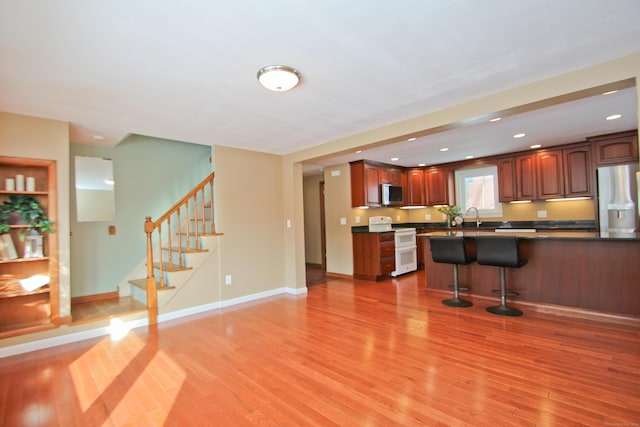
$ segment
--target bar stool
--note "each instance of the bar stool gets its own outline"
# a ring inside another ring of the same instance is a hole
[[[444,263],[453,264],[453,283],[454,297],[451,299],[443,300],[442,304],[453,307],[470,307],[474,304],[469,301],[461,299],[459,295],[460,290],[469,290],[468,286],[460,288],[458,280],[458,265],[466,265],[476,260],[471,256],[466,253],[464,239],[461,237],[448,237],[430,236],[431,252],[433,261],[437,263]]]
[[[519,293],[512,291],[507,291],[505,276],[505,268],[519,268],[527,263],[527,259],[520,259],[519,254],[519,240],[517,237],[505,236],[478,236],[476,239],[477,253],[476,255],[478,264],[495,266],[499,267],[500,277],[500,294],[501,302],[499,306],[488,307],[486,310],[491,313],[499,315],[512,316],[521,316],[523,312],[506,304],[506,296],[517,296]]]

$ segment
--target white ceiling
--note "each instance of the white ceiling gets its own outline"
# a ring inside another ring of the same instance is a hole
[[[640,0],[563,0],[399,0],[247,1],[93,0],[22,1],[0,0],[0,111],[70,121],[72,142],[115,145],[131,133],[210,145],[222,145],[277,154],[290,153],[434,111],[472,99],[635,53],[640,51]],[[534,142],[570,142],[583,136],[636,127],[634,91],[630,90],[608,97],[595,97],[610,110],[624,114],[621,120],[600,125],[602,113],[593,101],[575,101],[567,111],[558,106],[546,113],[527,113],[517,127],[515,116],[495,123],[432,135],[403,148],[368,151],[365,158],[387,161],[394,151],[401,165],[459,160],[463,154],[484,155],[523,148]],[[302,85],[287,93],[272,93],[257,85],[256,70],[271,63],[295,66],[302,74]],[[522,131],[528,134],[523,140],[513,141],[509,134]],[[445,154],[436,151],[445,144],[451,150]],[[324,165],[337,163],[340,159],[329,159]],[[489,130],[502,129],[498,135]]]

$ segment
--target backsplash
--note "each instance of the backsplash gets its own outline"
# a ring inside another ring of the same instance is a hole
[[[574,200],[551,202],[538,201],[529,203],[514,204],[506,203],[502,204],[503,212],[503,218],[480,217],[483,222],[493,222],[499,224],[503,222],[528,222],[571,221],[590,221],[595,225],[595,203],[593,199],[587,200]],[[349,219],[350,223],[355,226],[368,224],[368,217],[382,215],[391,217],[394,224],[401,223],[444,223],[445,217],[433,207],[412,209],[389,208],[351,209],[353,217]],[[473,219],[467,218],[467,221],[475,223]],[[356,221],[359,217],[360,222]]]

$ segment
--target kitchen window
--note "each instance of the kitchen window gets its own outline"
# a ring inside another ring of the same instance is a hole
[[[462,212],[466,212],[471,207],[477,208],[481,217],[502,217],[502,206],[499,200],[497,166],[483,166],[455,171],[456,195],[457,204],[461,207]]]

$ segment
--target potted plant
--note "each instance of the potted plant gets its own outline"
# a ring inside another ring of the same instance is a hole
[[[56,231],[53,228],[53,222],[49,220],[42,207],[35,197],[31,195],[17,194],[19,195],[10,195],[8,200],[6,200],[0,208],[0,235],[10,232],[10,223],[14,222],[12,217],[17,216],[26,224],[30,226],[20,233],[20,239],[24,240],[26,234],[35,229],[41,233],[52,233]]]
[[[455,205],[442,205],[437,208],[438,211],[446,215],[447,217],[447,227],[450,228],[452,219],[459,213],[461,209],[459,206]]]

